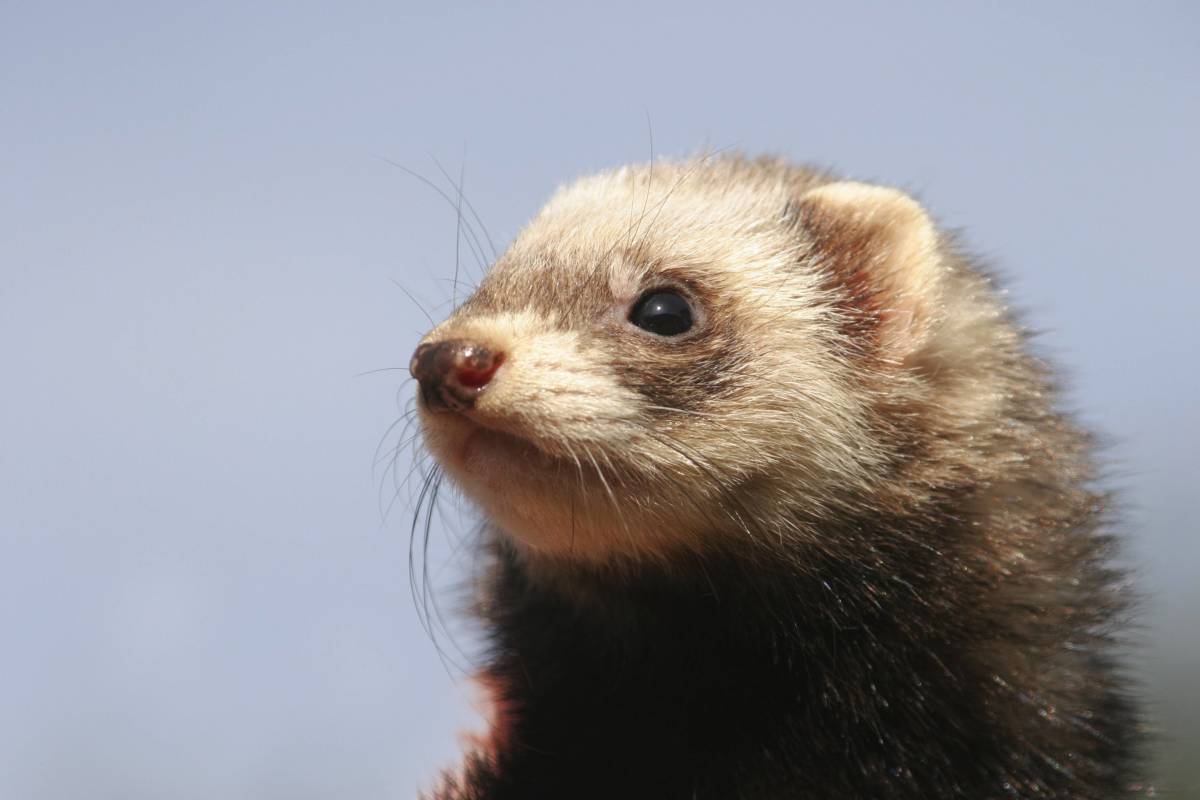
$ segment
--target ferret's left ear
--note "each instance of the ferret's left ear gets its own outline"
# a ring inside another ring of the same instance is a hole
[[[918,202],[898,190],[854,182],[834,182],[806,192],[793,205],[791,214],[809,241],[813,264],[827,276],[831,288],[844,299],[847,321],[856,339],[867,339],[875,343],[878,355],[889,361],[903,362],[919,348],[938,312],[943,264],[939,253],[937,228]]]

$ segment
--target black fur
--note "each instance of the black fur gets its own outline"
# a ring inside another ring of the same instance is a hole
[[[893,531],[831,530],[829,536],[858,540],[864,548],[854,560],[817,555],[803,564],[759,554],[674,564],[670,574],[648,567],[636,574],[598,572],[577,566],[555,565],[553,580],[533,579],[526,565],[502,544],[484,612],[492,632],[493,658],[487,673],[509,711],[513,726],[494,757],[476,756],[438,797],[477,800],[783,798],[1127,798],[1136,726],[1130,707],[1118,691],[1115,670],[1090,632],[1058,626],[1055,634],[1000,622],[1020,615],[994,607],[993,587],[973,570],[958,523],[920,521],[920,537],[896,537]],[[1113,573],[1100,567],[1105,541],[1078,530],[1081,584],[1070,590],[1078,602],[1103,603],[1096,616],[1111,615]],[[1040,678],[1049,692],[1072,699],[1054,706],[1029,688],[1006,652],[1043,652]]]

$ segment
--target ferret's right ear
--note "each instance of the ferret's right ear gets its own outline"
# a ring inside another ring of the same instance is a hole
[[[833,291],[844,299],[845,312],[856,337],[872,339],[883,359],[902,362],[919,348],[938,310],[943,267],[938,248],[938,234],[931,219],[917,202],[899,190],[854,182],[834,182],[806,192],[791,205],[789,215],[807,237],[814,266],[825,274]]]

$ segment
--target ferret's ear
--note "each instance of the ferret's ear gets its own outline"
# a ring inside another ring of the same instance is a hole
[[[919,348],[938,312],[942,266],[938,248],[938,234],[929,216],[915,200],[898,190],[854,182],[834,182],[806,192],[790,205],[789,214],[810,242],[810,257],[817,269],[827,276],[829,287],[842,298],[849,330],[860,344],[874,343],[876,354],[889,361],[902,362]]]

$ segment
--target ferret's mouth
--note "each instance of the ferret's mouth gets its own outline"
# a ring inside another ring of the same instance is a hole
[[[439,413],[436,420],[429,420],[433,427],[442,429],[438,438],[442,446],[434,448],[436,453],[452,470],[485,479],[490,483],[499,483],[510,477],[529,477],[539,475],[553,475],[568,462],[565,458],[540,446],[531,438],[484,424],[466,415],[457,414],[444,416]]]
[[[472,424],[469,432],[458,449],[458,458],[461,463],[468,465],[483,458],[490,460],[491,456],[500,456],[509,464],[516,458],[522,463],[540,465],[544,463],[548,465],[555,458],[538,447],[531,441],[517,435],[475,424]]]

